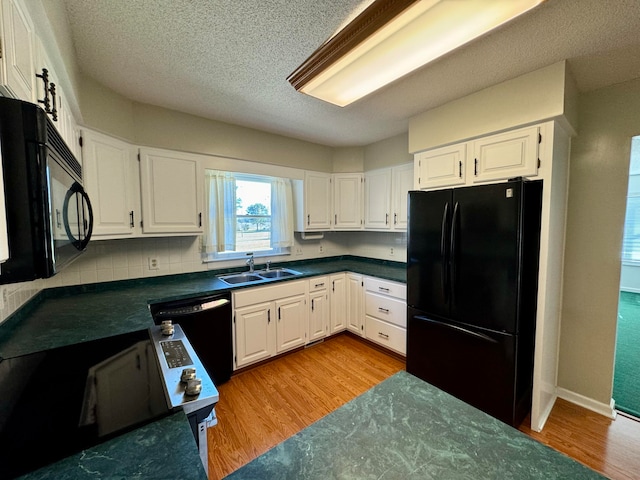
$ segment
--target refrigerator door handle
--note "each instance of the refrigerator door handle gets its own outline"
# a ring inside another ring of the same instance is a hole
[[[449,205],[446,201],[443,211],[441,230],[441,256],[442,262],[441,283],[445,304],[449,303],[449,289],[447,283],[448,264],[447,247],[447,222]]]
[[[453,305],[455,302],[456,280],[456,235],[457,231],[456,227],[459,214],[459,204],[460,203],[456,202],[454,208],[451,224],[450,245],[450,249],[449,253],[450,259],[450,279],[449,277],[451,301]]]
[[[444,322],[426,317],[422,316],[413,316],[417,320],[424,321],[429,323],[447,328],[491,343],[499,343],[496,339],[490,337],[484,334],[470,330],[460,326]]]

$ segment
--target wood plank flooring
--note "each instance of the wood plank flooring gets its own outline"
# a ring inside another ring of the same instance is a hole
[[[348,334],[333,336],[321,343],[235,375],[227,383],[220,386],[220,401],[216,408],[219,424],[208,430],[210,480],[220,479],[400,370],[404,369],[404,362],[379,350]],[[528,418],[520,430],[615,480],[640,479],[640,423],[620,415],[613,421],[559,399],[542,433],[536,433],[528,429]]]

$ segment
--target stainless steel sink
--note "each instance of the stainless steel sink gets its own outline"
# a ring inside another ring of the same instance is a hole
[[[218,276],[222,281],[230,285],[248,284],[290,277],[302,274],[299,272],[285,268],[275,268],[268,270],[261,270],[253,272],[246,272],[226,275]]]
[[[262,277],[254,273],[243,273],[239,274],[234,274],[222,276],[218,277],[226,283],[231,285],[235,285],[245,283],[252,283],[261,281],[265,280]]]
[[[284,278],[297,275],[300,275],[300,272],[284,268],[275,268],[268,271],[264,270],[257,272],[261,277],[272,279]]]

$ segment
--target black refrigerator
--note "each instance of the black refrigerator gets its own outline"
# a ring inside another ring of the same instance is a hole
[[[416,191],[409,192],[409,218],[407,254],[407,371],[510,425],[517,426],[530,410],[532,384],[534,340],[537,298],[542,192],[542,181],[516,179],[503,183],[424,192]]]

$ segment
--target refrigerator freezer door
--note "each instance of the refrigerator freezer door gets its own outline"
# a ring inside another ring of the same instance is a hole
[[[408,206],[410,222],[408,229],[407,256],[407,304],[421,310],[435,315],[448,316],[450,299],[448,259],[450,222],[452,210],[452,190],[445,190],[426,192],[410,192]]]
[[[454,214],[452,219],[451,238],[451,283],[452,297],[450,318],[454,321],[488,329],[517,334],[517,313],[520,284],[520,235],[522,182],[509,182],[454,190],[453,195]]]
[[[413,309],[409,309],[407,348],[407,372],[420,378],[483,411],[509,424],[514,425],[523,419],[516,413],[515,366],[517,336],[465,327],[455,324],[433,319]]]

